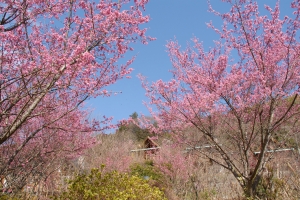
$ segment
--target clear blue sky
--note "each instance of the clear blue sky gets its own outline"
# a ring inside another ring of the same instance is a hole
[[[141,83],[137,76],[139,74],[146,76],[149,82],[152,82],[161,79],[165,81],[171,79],[171,74],[169,71],[172,67],[165,46],[169,40],[176,38],[184,48],[193,36],[198,37],[206,49],[213,46],[213,40],[218,40],[218,35],[212,30],[206,27],[206,23],[212,21],[216,27],[220,27],[222,23],[221,19],[208,12],[207,0],[150,0],[146,8],[145,14],[149,15],[151,21],[144,26],[148,28],[147,34],[158,39],[146,45],[134,45],[134,51],[125,57],[129,58],[133,55],[137,56],[135,61],[131,66],[134,70],[130,79],[121,80],[106,89],[116,91],[122,91],[121,94],[111,96],[106,98],[100,97],[86,101],[86,106],[93,110],[91,114],[91,118],[97,118],[101,119],[102,115],[114,117],[113,123],[126,118],[135,111],[139,114],[149,115],[147,108],[143,105],[143,101],[147,101],[144,90],[141,85]],[[211,0],[211,3],[217,11],[229,11],[229,5],[218,0]],[[287,15],[291,15],[291,11],[289,8],[290,0],[281,0],[280,4],[281,8],[281,16]],[[263,5],[266,4],[274,7],[276,0],[259,0],[260,10],[263,11]]]

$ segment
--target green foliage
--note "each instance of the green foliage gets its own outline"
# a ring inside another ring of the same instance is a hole
[[[135,164],[130,168],[131,170],[131,174],[139,177],[142,178],[148,177],[153,180],[158,181],[162,181],[163,177],[163,176],[154,166],[154,165],[153,161],[149,160],[151,161],[145,161],[145,163],[143,164]]]
[[[137,119],[138,118],[138,114],[135,112],[129,116],[133,119]]]
[[[117,132],[117,134],[123,135],[124,137],[124,132],[125,132],[132,135],[134,140],[140,142],[144,142],[147,137],[153,135],[146,129],[140,128],[140,127],[134,124],[127,124],[129,125],[124,125],[120,126]]]
[[[23,197],[22,198],[20,194],[20,198],[19,195],[15,195],[11,196],[6,194],[1,194],[0,192],[0,200],[16,200],[27,199]]]
[[[64,192],[60,197],[54,199],[61,200],[71,199],[92,200],[101,200],[105,199],[110,200],[128,200],[126,199],[135,200],[162,200],[166,199],[163,192],[156,187],[151,187],[148,182],[135,175],[131,175],[124,173],[123,174],[115,171],[109,173],[103,174],[102,170],[97,169],[93,169],[90,174],[84,175],[78,175],[75,179],[70,181],[68,191]]]
[[[2,194],[4,195],[0,194],[0,200],[11,200],[12,198],[11,199],[8,195]]]
[[[140,164],[135,164],[130,167],[130,174],[141,178],[148,181],[151,186],[155,186],[159,188],[163,191],[164,191],[167,197],[168,197],[167,190],[168,187],[169,189],[169,182],[159,169],[155,166],[153,161],[151,160],[146,160],[144,163]]]
[[[145,165],[154,166],[154,164],[153,160],[146,160],[145,163]]]
[[[147,129],[143,129],[141,128],[136,125],[132,125],[131,128],[132,133],[134,134],[138,142],[139,141],[144,141],[147,137],[152,135]]]

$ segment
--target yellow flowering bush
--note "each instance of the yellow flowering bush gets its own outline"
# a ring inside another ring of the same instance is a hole
[[[157,200],[164,200],[166,199],[163,192],[156,187],[152,187],[144,180],[137,176],[133,175],[131,176],[128,174],[115,171],[108,173],[103,174],[101,170],[97,169],[93,169],[90,174],[84,175],[79,175],[74,179],[70,181],[69,185],[68,190],[58,197],[54,198],[58,200],[62,199],[64,200],[68,199],[95,200]]]

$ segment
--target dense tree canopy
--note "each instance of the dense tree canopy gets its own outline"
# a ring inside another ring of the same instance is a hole
[[[136,40],[146,44],[151,38],[145,36],[146,29],[141,29],[140,25],[149,22],[148,16],[143,16],[142,12],[148,0],[141,0],[132,2],[124,0],[117,1],[109,0],[94,1],[76,0],[63,1],[59,0],[25,0],[23,1],[3,1],[0,5],[0,153],[0,175],[18,177],[22,183],[18,184],[19,189],[24,185],[24,180],[38,168],[43,169],[49,164],[53,163],[50,158],[59,158],[79,152],[93,142],[89,135],[94,131],[107,127],[106,123],[110,119],[94,122],[86,121],[88,112],[79,109],[83,102],[91,97],[102,96],[109,96],[110,94],[105,88],[109,85],[126,76],[133,70],[129,66],[134,60],[129,60],[123,64],[116,63],[128,51],[133,49],[129,45]]]

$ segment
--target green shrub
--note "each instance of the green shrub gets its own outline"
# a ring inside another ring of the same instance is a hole
[[[64,192],[61,196],[54,198],[57,199],[64,199],[98,200],[150,200],[162,200],[166,199],[163,192],[156,187],[152,187],[144,180],[137,176],[133,175],[131,176],[125,173],[121,173],[114,171],[109,173],[103,174],[101,170],[97,169],[93,169],[90,174],[84,175],[78,175],[75,179],[70,181],[68,191]]]
[[[24,197],[12,196],[4,194],[0,194],[0,200],[17,200],[26,199]]]
[[[135,164],[130,167],[131,174],[137,176],[141,178],[146,179],[148,179],[144,177],[148,177],[150,179],[161,182],[163,178],[163,176],[154,166],[153,161],[145,161],[145,163],[143,164]]]

